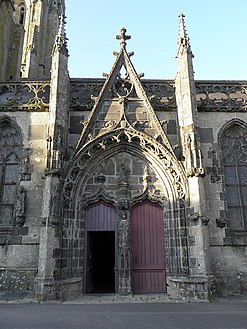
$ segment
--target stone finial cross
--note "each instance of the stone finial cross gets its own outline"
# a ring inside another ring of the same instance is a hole
[[[120,31],[120,35],[116,35],[116,39],[119,40],[121,40],[121,43],[120,41],[121,48],[125,48],[126,44],[126,40],[132,39],[131,38],[131,36],[127,35],[126,34],[127,31],[126,28],[123,27]]]

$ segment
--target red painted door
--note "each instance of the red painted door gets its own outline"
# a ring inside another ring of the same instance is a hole
[[[136,205],[132,208],[131,215],[131,226],[132,248],[132,288],[134,293],[155,292],[166,292],[164,249],[164,234],[163,215],[163,211],[160,206],[148,201],[144,202]]]

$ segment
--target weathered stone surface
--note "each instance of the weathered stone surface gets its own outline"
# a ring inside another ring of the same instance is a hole
[[[194,81],[192,52],[184,21],[184,16],[180,14],[180,30],[177,55],[178,71],[175,80],[140,80],[132,64],[126,43],[130,38],[123,27],[117,38],[120,42],[120,50],[110,75],[103,79],[70,79],[68,73],[68,54],[64,24],[64,0],[58,1],[37,1],[34,6],[23,8],[25,15],[21,15],[20,1],[13,1],[15,12],[11,1],[0,1],[0,42],[3,46],[0,50],[0,252],[0,290],[35,290],[39,300],[69,298],[97,289],[97,282],[91,282],[95,276],[101,281],[101,269],[107,266],[109,255],[105,255],[97,274],[90,274],[94,267],[92,243],[85,216],[89,208],[99,204],[107,205],[116,212],[116,227],[113,251],[115,257],[111,265],[114,272],[114,293],[131,295],[137,286],[132,270],[137,259],[133,259],[133,236],[141,237],[142,231],[135,233],[132,221],[135,205],[152,204],[163,210],[162,225],[156,228],[154,215],[150,216],[149,233],[162,231],[164,237],[158,251],[163,250],[165,265],[161,270],[165,272],[167,278],[157,290],[175,297],[194,298],[215,298],[218,294],[247,293],[247,215],[246,143],[247,137],[246,120],[246,83],[233,81]],[[141,258],[155,262],[155,255],[149,255],[150,246],[144,244]],[[148,280],[136,279],[150,283],[157,273],[149,268],[151,275]],[[108,230],[99,225],[95,230],[103,233]],[[144,220],[140,212],[138,220],[144,228]],[[19,80],[19,71],[25,79],[19,81],[7,80]],[[33,17],[33,23],[28,27],[29,17]],[[98,221],[103,221],[105,217],[101,214]],[[91,219],[98,216],[95,212]]]

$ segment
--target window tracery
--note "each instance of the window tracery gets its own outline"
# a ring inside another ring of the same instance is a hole
[[[225,186],[227,206],[227,215],[229,222],[229,227],[235,230],[247,230],[247,134],[245,129],[238,124],[234,124],[224,131],[221,141],[221,145]]]
[[[0,225],[6,226],[10,226],[13,222],[16,200],[17,189],[17,185],[19,173],[19,166],[21,155],[22,146],[21,143],[21,137],[19,133],[16,128],[11,125],[11,123],[6,120],[2,121],[4,122],[0,122]]]

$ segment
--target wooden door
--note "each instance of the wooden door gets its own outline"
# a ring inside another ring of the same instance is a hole
[[[136,205],[132,208],[131,215],[131,229],[132,251],[132,288],[134,293],[155,292],[166,292],[164,249],[164,234],[163,215],[163,211],[160,206],[148,201],[144,202]]]

